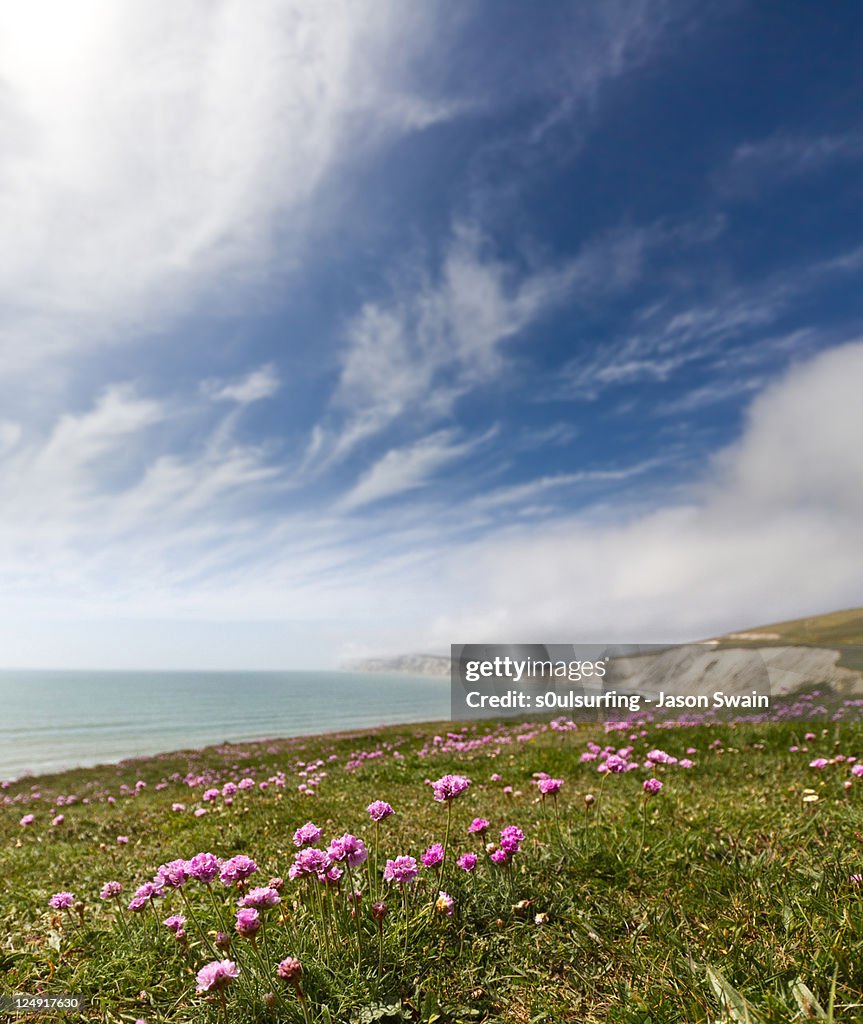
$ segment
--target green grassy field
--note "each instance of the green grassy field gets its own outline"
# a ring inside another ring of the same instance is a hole
[[[83,993],[89,1009],[68,1019],[153,1022],[380,1021],[645,1022],[863,1020],[863,890],[851,877],[863,870],[863,785],[844,758],[863,755],[863,725],[788,721],[780,724],[638,728],[631,733],[483,725],[447,742],[448,725],[388,728],[375,733],[214,748],[22,782],[6,787],[0,815],[0,992]],[[280,906],[262,912],[266,925],[253,941],[232,932],[238,889],[189,881],[134,914],[98,897],[106,881],[123,883],[122,907],[162,863],[205,851],[227,858],[247,853],[259,866],[247,885],[265,886],[272,875],[284,878]],[[288,878],[295,829],[309,820],[324,830],[320,846],[348,831],[364,839],[371,856],[337,887]],[[386,885],[380,878],[386,858],[419,854],[444,838],[452,814],[444,872],[422,866],[413,886]],[[512,824],[526,837],[508,863],[495,864],[467,826],[477,816],[490,820],[486,843]],[[216,956],[236,962],[240,975],[220,997],[196,991],[196,972]],[[633,747],[624,758],[640,767],[620,774],[597,772],[598,760],[581,760],[590,744]],[[439,804],[426,783],[447,773],[469,776],[467,793]],[[275,965],[289,954],[302,962],[302,995],[275,975]],[[375,831],[365,807],[375,799],[389,801],[396,813],[380,823],[376,872]],[[566,780],[557,798],[541,798],[533,775],[541,771]],[[248,776],[255,788],[203,802],[203,792]],[[78,909],[52,911],[47,900],[60,889],[73,891]],[[161,922],[172,913],[186,916],[186,938],[180,942]],[[645,763],[655,747],[694,765]],[[452,917],[435,907],[441,888],[455,900]],[[470,874],[455,864],[469,850],[479,855]],[[371,909],[376,897],[388,905],[380,929]],[[218,930],[232,931],[229,949],[213,949]],[[664,784],[661,793],[646,795],[642,783],[653,776]],[[351,917],[350,889],[362,891],[359,915]],[[57,1012],[17,1019],[60,1020]],[[78,799],[59,807],[58,794]],[[179,777],[199,775],[193,788]]]
[[[718,638],[719,647],[737,647],[752,648],[786,646],[824,647],[838,650],[840,654],[837,665],[859,672],[863,672],[863,608],[854,608],[755,627]]]
[[[776,644],[797,644],[813,646],[863,645],[863,608],[852,608],[791,620],[751,627],[716,638],[721,641],[746,646],[758,646]]]

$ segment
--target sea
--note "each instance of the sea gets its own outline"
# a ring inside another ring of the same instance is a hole
[[[450,713],[450,686],[448,678],[324,671],[236,672],[65,671],[0,670],[0,780],[118,761],[126,758],[237,741],[305,735],[394,724],[447,719]]]

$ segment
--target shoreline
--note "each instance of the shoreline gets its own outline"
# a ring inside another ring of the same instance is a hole
[[[160,754],[223,743],[255,742],[263,738],[315,735],[332,730],[372,729],[382,725],[448,718],[452,706],[447,682],[423,677],[324,672],[185,674],[161,673],[90,674],[64,671],[53,673],[36,672],[32,677],[0,672],[0,701],[8,712],[0,733],[0,781],[15,781]]]
[[[240,751],[245,748],[277,744],[290,745],[302,742],[325,741],[339,742],[353,738],[361,739],[375,736],[386,730],[408,727],[428,729],[434,727],[459,726],[463,723],[445,719],[422,720],[379,723],[370,727],[357,727],[320,732],[250,738],[239,740],[224,740],[197,747],[184,747],[99,762],[91,765],[75,765],[64,768],[42,772],[27,773],[13,778],[0,780],[0,784],[7,788],[16,787],[30,783],[44,784],[48,780],[78,772],[96,772],[111,769],[122,769],[158,761],[176,758],[205,756],[209,753],[222,753],[229,747]]]

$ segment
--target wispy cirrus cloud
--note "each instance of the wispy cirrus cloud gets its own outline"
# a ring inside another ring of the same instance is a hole
[[[405,281],[400,282],[389,301],[367,302],[347,327],[339,378],[328,419],[313,432],[311,456],[329,463],[343,458],[363,441],[381,433],[406,415],[428,423],[447,415],[458,398],[481,383],[496,378],[507,364],[503,345],[567,299],[577,270],[570,265],[522,269],[492,256],[475,226],[457,226],[437,273],[430,275],[421,267]]]
[[[252,371],[240,379],[229,382],[214,380],[206,380],[201,387],[202,393],[216,401],[231,401],[243,406],[274,396],[281,389],[281,381],[275,368],[271,363]]]
[[[389,301],[367,302],[347,327],[339,378],[328,417],[313,429],[306,463],[328,466],[349,454],[357,445],[380,434],[407,415],[428,425],[448,415],[459,398],[475,389],[489,386],[513,365],[507,345],[550,314],[575,301],[593,303],[627,288],[638,278],[655,233],[652,227],[606,232],[588,240],[575,257],[537,265],[497,257],[476,225],[457,224],[436,273],[419,266],[398,282]]]
[[[470,503],[470,508],[483,511],[527,504],[551,492],[561,492],[579,485],[616,483],[640,476],[661,464],[661,459],[650,459],[632,465],[619,468],[586,469],[576,472],[548,475],[519,484],[490,490],[474,498]]]
[[[863,132],[855,130],[829,134],[792,134],[780,131],[760,139],[742,143],[736,147],[727,162],[714,176],[716,187],[726,196],[749,197],[757,195],[765,188],[775,188],[777,184],[814,176],[834,166],[863,161]]]
[[[485,445],[497,432],[493,429],[484,434],[466,441],[451,430],[438,431],[406,447],[390,449],[366,471],[335,507],[340,511],[350,511],[424,486],[443,468],[472,454]]]
[[[848,279],[861,265],[860,249],[842,249],[833,256],[790,267],[745,284],[730,283],[697,300],[687,301],[686,297],[664,298],[633,314],[628,332],[587,348],[571,360],[556,374],[555,393],[592,401],[611,388],[647,382],[663,383],[674,379],[697,363],[708,376],[772,361],[779,351],[807,353],[816,340],[815,332],[805,324],[786,331],[777,330],[777,326],[808,298],[822,290]],[[820,345],[825,341],[821,330]]]

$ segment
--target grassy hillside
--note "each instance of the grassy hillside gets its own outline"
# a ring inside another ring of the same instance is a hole
[[[719,647],[752,647],[797,645],[813,647],[842,648],[838,665],[863,673],[863,608],[855,608],[740,630],[719,638]]]
[[[793,620],[754,627],[738,631],[717,639],[729,643],[750,643],[754,645],[773,644],[795,644],[824,647],[851,645],[863,645],[863,608],[854,608]]]
[[[863,784],[852,768],[863,752],[863,724],[806,721],[672,727],[645,722],[618,733],[591,726],[559,731],[545,725],[392,727],[373,734],[234,745],[11,784],[0,797],[0,992],[83,993],[90,1007],[78,1020],[156,1024],[274,1024],[278,1022],[461,1022],[667,1024],[725,1020],[767,1024],[812,1019],[855,1021],[863,1004],[863,898],[860,837]],[[253,858],[257,869],[246,882],[183,880],[144,900],[139,913],[124,909],[136,890],[168,862],[202,853]],[[341,878],[288,877],[297,852],[293,832],[310,820],[322,829],[320,849],[347,832],[363,838],[370,856],[348,873],[346,860],[333,860]],[[264,927],[253,940],[236,932],[237,901],[275,876],[282,877],[279,905],[261,910]],[[210,961],[228,959],[240,972],[226,987],[196,994],[196,973]],[[449,773],[470,778],[470,788],[450,801],[436,801],[428,782]],[[398,856],[416,857],[418,878],[406,885],[384,881],[384,865]],[[396,812],[375,827],[366,808],[374,800],[388,801]],[[279,979],[276,965],[291,955],[301,962],[302,978]],[[443,866],[423,866],[420,856],[437,842],[447,849]],[[564,780],[558,793],[541,796],[538,772]],[[500,858],[506,826],[522,830],[514,851]],[[114,880],[124,886],[121,899],[99,899],[101,887]],[[162,922],[176,914],[185,918],[180,938]],[[70,908],[49,908],[49,897],[65,890]],[[484,837],[467,831],[476,817],[490,822]],[[473,871],[458,865],[465,854],[477,855]],[[61,1020],[45,1013],[17,1020]],[[349,893],[361,893],[356,916]]]

